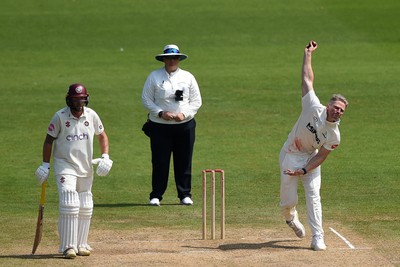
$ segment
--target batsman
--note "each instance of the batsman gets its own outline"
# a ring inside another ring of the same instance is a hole
[[[83,256],[90,256],[91,248],[88,242],[88,237],[93,208],[93,196],[91,191],[94,173],[93,163],[98,163],[96,171],[97,175],[106,176],[112,167],[113,162],[109,157],[109,141],[99,116],[93,109],[87,107],[89,100],[89,95],[84,85],[76,83],[69,86],[65,99],[67,106],[56,112],[48,126],[47,133],[43,146],[43,162],[35,172],[40,184],[48,180],[50,169],[50,159],[53,152],[53,163],[59,198],[59,212],[58,229],[60,241],[59,252],[63,254],[65,258],[72,259],[78,255]],[[93,136],[97,136],[100,144],[101,159],[93,159]]]

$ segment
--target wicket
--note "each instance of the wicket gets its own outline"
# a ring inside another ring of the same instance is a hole
[[[211,239],[215,239],[215,232],[216,225],[215,227],[216,213],[216,192],[215,187],[216,173],[220,173],[221,179],[221,239],[225,239],[225,179],[224,170],[220,169],[211,170],[207,169],[202,171],[203,187],[203,208],[202,212],[203,222],[203,240],[207,240],[207,180],[207,173],[211,173],[211,189],[212,203],[211,208],[212,206],[211,215]]]

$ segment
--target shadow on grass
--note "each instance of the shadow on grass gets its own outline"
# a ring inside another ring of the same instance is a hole
[[[227,244],[221,245],[217,248],[224,251],[233,250],[243,250],[247,249],[252,250],[257,249],[268,248],[281,249],[300,250],[304,250],[304,249],[308,250],[311,248],[307,247],[302,247],[290,245],[281,244],[279,243],[291,242],[289,243],[296,242],[300,242],[297,240],[282,240],[278,241],[271,241],[263,243],[245,243]]]
[[[147,206],[152,208],[155,207],[148,204],[138,203],[115,203],[113,204],[94,204],[95,209],[96,208],[100,208],[105,207],[103,208],[120,207],[120,208],[127,207],[138,207]],[[164,203],[160,206],[181,206],[181,204],[177,203]]]
[[[23,255],[2,255],[1,254],[0,259],[30,259],[34,260],[47,259],[64,259],[64,258],[62,254],[46,254],[36,255],[27,254]]]
[[[281,240],[277,241],[272,241],[261,243],[241,243],[225,244],[221,245],[216,248],[204,247],[202,247],[184,246],[190,248],[212,249],[216,249],[225,251],[234,250],[256,250],[266,248],[280,249],[291,250],[310,250],[310,248],[308,247],[304,247],[291,245],[279,244],[282,243],[288,242],[292,243],[295,242],[299,242],[299,240]]]

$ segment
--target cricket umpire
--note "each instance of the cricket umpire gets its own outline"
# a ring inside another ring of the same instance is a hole
[[[142,93],[142,103],[149,113],[149,119],[142,130],[150,137],[150,141],[152,158],[152,190],[150,194],[150,205],[155,206],[159,206],[165,192],[167,188],[171,155],[172,154],[177,195],[182,205],[193,205],[191,192],[192,170],[192,158],[195,139],[195,131],[196,123],[194,117],[202,104],[201,96],[198,84],[194,76],[189,72],[179,68],[180,62],[186,59],[187,55],[180,53],[178,46],[171,44],[164,47],[162,54],[155,55],[156,60],[163,62],[165,66],[150,73],[145,82]]]
[[[93,182],[93,169],[92,165],[93,149],[93,141],[95,134],[98,138],[103,158],[93,161],[99,163],[96,172],[99,176],[106,176],[112,167],[113,162],[109,157],[109,141],[99,116],[93,109],[88,108],[89,96],[85,86],[77,83],[69,86],[65,99],[67,106],[55,113],[48,127],[46,136],[43,146],[43,162],[35,173],[41,184],[48,179],[50,170],[50,159],[53,151],[53,163],[59,197],[59,214],[58,229],[60,241],[59,253],[63,253],[65,258],[71,259],[80,256],[89,256],[91,249],[88,243],[88,237],[93,208],[93,196],[91,191]]]
[[[340,119],[344,113],[348,105],[348,101],[342,95],[338,94],[333,95],[326,106],[321,104],[313,88],[314,76],[311,62],[313,53],[318,47],[316,42],[310,41],[304,51],[302,71],[302,110],[301,114],[290,133],[280,152],[280,175],[281,179],[280,194],[280,203],[286,222],[294,231],[298,237],[303,238],[305,235],[305,228],[299,219],[296,207],[298,203],[297,185],[300,179],[303,184],[305,193],[308,219],[312,234],[311,248],[317,251],[326,249],[322,224],[322,208],[320,195],[321,179],[321,165],[327,157],[340,143],[340,136],[339,127]]]

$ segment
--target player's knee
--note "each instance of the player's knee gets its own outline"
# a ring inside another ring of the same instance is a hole
[[[86,191],[84,192],[80,192],[79,195],[80,205],[79,214],[82,215],[91,216],[93,211],[93,196],[91,192],[90,191]]]
[[[77,192],[72,190],[63,190],[59,192],[59,208],[60,214],[71,215],[75,215],[79,213],[79,209],[80,205],[79,197]]]

